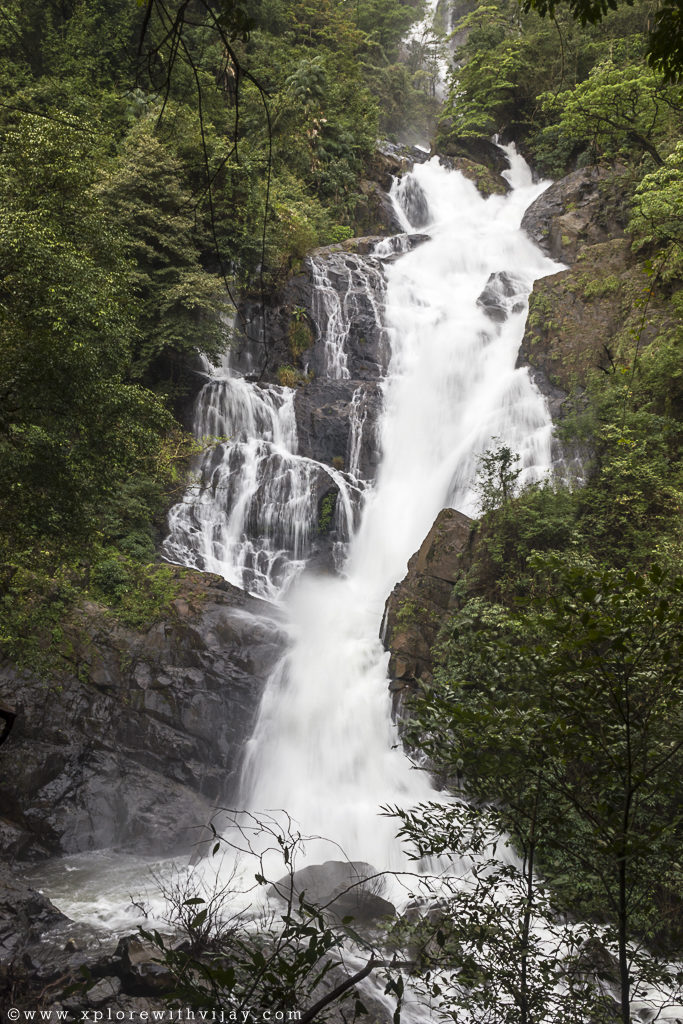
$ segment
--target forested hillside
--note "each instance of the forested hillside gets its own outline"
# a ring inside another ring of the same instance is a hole
[[[252,292],[265,302],[311,248],[351,237],[362,200],[358,181],[373,152],[381,108],[385,132],[422,114],[430,99],[398,53],[401,38],[420,11],[419,3],[268,3],[212,9],[202,4],[143,5],[124,0],[118,3],[11,3],[3,7],[0,27],[2,54],[2,425],[3,648],[12,658],[40,659],[38,635],[59,627],[60,615],[85,590],[116,608],[133,624],[154,613],[168,592],[164,574],[147,572],[169,503],[181,493],[184,467],[194,445],[174,417],[193,382],[193,354],[215,354],[228,343],[236,296]]]
[[[680,3],[439,0],[432,30],[415,30],[427,7],[421,0],[7,0],[0,5],[0,615],[1,665],[22,692],[71,693],[71,681],[96,688],[128,670],[124,647],[154,671],[162,658],[211,678],[210,716],[217,717],[224,662],[217,635],[240,665],[240,729],[252,722],[261,693],[250,678],[272,668],[274,641],[216,627],[223,603],[265,614],[256,599],[225,595],[213,576],[208,599],[192,570],[173,569],[159,557],[169,510],[187,489],[198,454],[219,451],[231,438],[193,436],[188,415],[210,360],[246,341],[256,357],[250,383],[307,392],[309,433],[331,422],[324,453],[304,451],[331,471],[317,494],[316,540],[328,544],[343,482],[355,484],[344,454],[352,400],[317,380],[306,355],[319,340],[300,277],[310,251],[361,255],[397,227],[384,221],[390,175],[406,173],[427,154],[409,148],[417,142],[502,203],[504,159],[490,140],[516,144],[537,177],[556,181],[525,213],[522,228],[559,266],[534,283],[519,359],[547,400],[554,423],[554,476],[522,486],[522,458],[495,436],[478,461],[479,520],[436,521],[433,546],[394,594],[385,635],[405,746],[455,797],[454,804],[386,808],[418,856],[485,857],[469,888],[439,889],[379,939],[384,967],[392,955],[450,1020],[486,1024],[604,1024],[648,1019],[639,981],[680,994],[683,817],[680,787],[683,765],[681,436],[683,405],[683,55]],[[201,989],[196,917],[189,960],[153,938],[181,996],[204,1007],[214,1000],[311,998],[313,974],[337,942],[310,906],[291,924],[292,957],[263,979],[260,946],[231,931]],[[58,852],[62,836],[35,825],[12,804],[7,846],[28,859]],[[381,387],[367,369],[379,344],[364,309],[356,376],[379,409]],[[428,216],[394,257],[428,240]],[[237,755],[217,746],[220,771],[234,773]],[[207,804],[221,796],[220,781],[200,778]],[[495,859],[502,831],[519,858]],[[193,742],[186,759],[199,779],[200,741]],[[185,719],[179,713],[168,734],[180,748]],[[365,456],[369,489],[380,457],[374,449]],[[286,327],[277,345],[269,329],[283,310]],[[347,294],[360,289],[357,262],[348,273]],[[205,614],[207,643],[187,625]],[[533,930],[540,919],[553,922],[552,941]],[[401,1000],[403,977],[387,988]]]

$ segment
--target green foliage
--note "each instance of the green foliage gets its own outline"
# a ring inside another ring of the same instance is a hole
[[[647,33],[651,27],[650,12],[644,0],[637,0],[631,5],[605,5],[602,25],[580,27],[566,5],[558,3],[549,20],[539,16],[554,5],[525,4],[523,13],[509,0],[481,0],[457,22],[456,31],[467,34],[456,54],[458,62],[452,73],[449,93],[442,113],[437,144],[447,149],[450,138],[504,133],[522,144],[526,142],[537,163],[549,174],[560,176],[577,163],[616,157],[638,160],[644,154],[656,162],[663,160],[680,134],[682,122],[680,87],[668,83],[661,72],[645,65]]]
[[[170,612],[170,607],[179,590],[178,581],[171,567],[140,563],[139,558],[119,553],[116,549],[105,550],[96,558],[90,572],[90,592],[93,597],[115,612],[118,619],[131,628],[145,630]]]
[[[635,364],[617,364],[614,373],[595,375],[589,383],[589,402],[585,412],[569,418],[564,427],[565,436],[570,436],[592,449],[592,459],[584,486],[576,491],[572,498],[577,542],[600,558],[616,565],[647,565],[658,545],[680,541],[680,511],[683,493],[680,463],[682,395],[680,361],[681,331],[675,330],[654,340],[638,354]]]
[[[683,107],[680,87],[666,86],[658,73],[639,64],[619,66],[609,59],[595,65],[586,80],[576,85],[574,89],[552,94],[546,93],[539,97],[544,111],[551,114],[564,144],[589,151],[593,160],[603,157],[609,159],[629,157],[638,152],[650,155],[658,165],[662,163],[661,149],[668,147],[683,124]]]
[[[302,371],[291,365],[286,364],[279,367],[277,373],[278,383],[282,386],[292,388],[296,388],[301,386],[308,382],[310,375],[305,375]]]
[[[0,435],[3,498],[0,502],[0,520],[5,532],[24,543],[45,534],[54,538],[83,536],[93,528],[103,502],[135,466],[154,461],[170,418],[153,398],[124,379],[136,333],[135,309],[130,300],[122,240],[92,189],[94,174],[91,137],[81,124],[61,125],[24,117],[15,130],[8,132],[0,166],[1,221],[0,226],[0,261],[3,269],[1,330],[3,410]]]
[[[619,277],[615,275],[608,275],[605,277],[588,281],[583,291],[583,295],[585,299],[590,300],[596,298],[600,298],[617,293],[621,287],[621,283]]]
[[[481,510],[484,513],[498,509],[511,501],[518,489],[518,481],[521,471],[519,456],[506,445],[500,445],[496,448],[489,450],[479,457],[478,474],[476,488]]]
[[[426,878],[422,884],[424,909],[401,919],[391,933],[399,948],[408,948],[419,972],[417,984],[446,1019],[475,1019],[482,1024],[538,1024],[549,1020],[556,1024],[596,1024],[615,1020],[613,1005],[592,975],[590,961],[583,951],[593,942],[603,949],[599,929],[586,924],[570,923],[558,913],[548,889],[536,873],[528,848],[520,861],[506,851],[511,842],[501,835],[496,810],[454,799],[448,807],[435,803],[422,804],[410,811],[393,810],[402,823],[398,834],[414,848],[416,857],[448,856],[453,859],[451,878]]]
[[[629,230],[633,238],[633,249],[638,252],[644,250],[652,253],[657,262],[657,272],[665,282],[683,278],[683,226],[681,222],[681,211],[683,207],[683,141],[678,143],[661,168],[643,178],[636,190],[632,205],[632,214]]]
[[[134,350],[131,374],[150,382],[163,376],[156,365],[161,357],[200,350],[214,357],[225,343],[220,327],[219,312],[226,307],[224,290],[216,276],[206,272],[201,265],[199,250],[188,214],[193,199],[183,183],[183,170],[180,161],[159,139],[155,131],[156,114],[148,114],[137,122],[127,134],[112,170],[97,187],[102,201],[126,237],[125,251],[131,265],[129,280],[133,293],[139,301],[138,328],[140,339]]]
[[[289,335],[290,351],[294,360],[298,361],[304,353],[313,345],[314,339],[313,333],[308,321],[300,316],[298,318],[293,314],[289,329]]]
[[[590,559],[558,555],[530,560],[534,597],[519,610],[511,611],[478,598],[470,601],[453,617],[441,639],[434,687],[417,698],[413,706],[413,729],[436,769],[457,782],[464,776],[469,794],[486,805],[497,800],[493,814],[499,828],[510,831],[524,858],[534,854],[555,891],[583,914],[608,913],[618,926],[613,938],[620,962],[620,983],[627,1005],[631,999],[627,943],[635,934],[652,942],[667,928],[661,917],[661,889],[676,892],[678,868],[674,866],[683,828],[676,781],[683,769],[681,662],[681,622],[683,618],[683,579],[654,566],[646,573],[613,570]]]
[[[338,491],[334,490],[326,494],[321,501],[318,519],[318,532],[320,536],[328,534],[333,525],[338,496]]]
[[[663,73],[669,81],[674,81],[683,77],[683,50],[681,26],[681,7],[675,0],[665,0],[656,11],[652,23],[647,26],[650,32],[649,43],[649,63]],[[610,10],[617,10],[618,0],[566,0],[566,5],[572,17],[583,25],[601,23]],[[554,17],[557,10],[565,4],[556,5],[555,0],[524,0],[523,7],[524,11],[535,10],[544,16],[549,15]]]

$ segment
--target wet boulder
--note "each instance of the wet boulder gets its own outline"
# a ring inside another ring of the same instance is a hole
[[[325,911],[339,920],[351,916],[355,922],[364,923],[395,915],[395,907],[381,896],[382,879],[377,877],[377,871],[369,863],[354,861],[331,861],[302,868],[280,879],[269,888],[270,893],[288,901],[293,894],[297,898],[303,894],[306,902]]]

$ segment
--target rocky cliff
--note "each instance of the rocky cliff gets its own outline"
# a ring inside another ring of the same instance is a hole
[[[216,577],[177,569],[178,593],[165,620],[140,633],[118,624],[104,609],[88,604],[66,628],[67,668],[48,680],[38,679],[7,664],[0,667],[0,696],[16,706],[17,717],[12,733],[0,752],[0,852],[5,860],[18,861],[107,847],[157,853],[190,848],[218,804],[233,793],[242,749],[251,731],[265,680],[282,646],[273,609]]]
[[[619,357],[627,364],[637,337],[641,346],[648,344],[655,334],[665,329],[670,317],[665,302],[650,295],[650,281],[641,262],[635,258],[625,230],[629,217],[630,180],[624,168],[592,167],[576,171],[550,186],[528,209],[521,224],[532,239],[549,255],[567,265],[567,269],[536,282],[529,303],[529,315],[517,365],[528,365],[537,384],[548,399],[554,420],[561,419],[566,409],[581,403],[581,395],[590,371],[612,372]]]
[[[649,279],[634,256],[625,231],[628,219],[629,186],[624,168],[591,168],[576,171],[550,186],[527,210],[521,226],[546,254],[566,265],[564,270],[536,282],[529,303],[529,315],[517,365],[526,365],[547,400],[555,423],[570,409],[580,405],[588,376],[593,370],[613,372],[616,357],[627,359],[637,337],[644,346],[668,324],[671,313],[662,300],[651,297]],[[410,560],[406,577],[397,585],[386,604],[384,642],[390,653],[389,666],[395,713],[400,714],[403,698],[412,690],[432,680],[433,648],[442,625],[457,605],[453,587],[472,564],[477,538],[471,522],[457,512],[446,510],[440,514],[418,552]],[[491,320],[502,322],[508,315],[515,296],[514,280],[503,274],[492,275],[478,301]],[[574,477],[586,452],[558,450],[556,457]],[[478,156],[483,164],[497,158],[486,146]],[[457,150],[453,158],[464,159],[472,156],[471,150]]]
[[[444,509],[438,516],[418,552],[410,559],[406,576],[393,590],[386,603],[383,627],[384,642],[390,653],[389,669],[394,713],[400,716],[403,699],[421,685],[428,685],[432,677],[432,650],[441,627],[448,616],[456,607],[453,587],[470,563],[474,536],[472,519],[452,509]]]

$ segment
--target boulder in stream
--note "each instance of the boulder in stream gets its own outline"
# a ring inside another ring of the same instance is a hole
[[[269,892],[288,901],[292,894],[297,898],[304,893],[306,902],[323,910],[340,920],[346,917],[352,917],[355,923],[366,923],[387,917],[393,917],[396,912],[394,906],[380,895],[382,887],[382,878],[378,877],[376,869],[366,862],[329,860],[323,863],[304,867],[280,879],[269,888]]]

